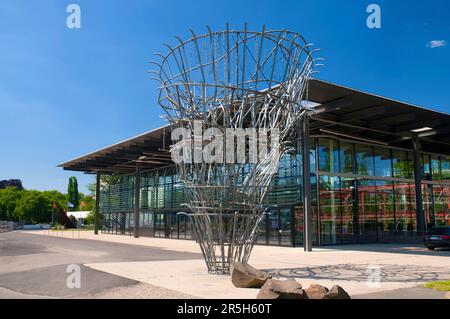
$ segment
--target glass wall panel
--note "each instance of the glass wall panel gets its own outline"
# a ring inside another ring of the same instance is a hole
[[[127,216],[127,223],[126,221],[127,232],[128,234],[132,234],[134,230],[135,221],[134,214],[135,213],[128,213]]]
[[[339,172],[339,152],[338,143],[336,140],[319,138],[318,140],[319,164],[319,170],[327,172]]]
[[[434,185],[433,188],[434,208],[435,224],[440,226],[442,225],[446,225],[446,215],[449,213],[447,203],[448,199],[446,198],[448,194],[445,193],[448,191],[448,187],[446,187],[442,185]]]
[[[423,213],[425,214],[425,218],[427,225],[427,229],[433,226],[435,222],[434,220],[433,199],[433,186],[430,184],[422,184],[422,197]]]
[[[408,157],[408,153],[406,151],[398,150],[392,150],[393,170],[393,177],[400,178],[413,178],[413,168],[412,163],[409,159]]]
[[[356,242],[355,229],[354,220],[357,213],[355,186],[356,180],[349,178],[341,178],[341,213],[342,215],[341,220],[341,224],[340,228],[342,233],[342,243],[352,243]]]
[[[441,179],[444,181],[450,182],[450,158],[448,157],[442,157],[441,160]]]
[[[281,237],[280,240],[280,244],[284,246],[292,246],[292,212],[291,208],[280,208],[279,212],[280,226],[280,233]]]
[[[430,156],[428,155],[422,154],[421,159],[422,175],[422,179],[425,180],[431,180],[431,173]]]
[[[310,180],[311,188],[311,192],[312,214],[312,244],[319,244],[318,237],[319,222],[318,205],[317,183],[316,168],[316,164],[318,167],[318,163],[316,163],[316,147],[315,143],[311,141],[310,159],[311,165],[311,176]],[[296,208],[294,214],[299,214]],[[303,218],[300,224],[303,228]]]
[[[163,237],[161,238],[167,237],[166,226],[166,222],[167,218],[166,214],[162,213],[155,213],[154,220],[154,233],[155,237]]]
[[[265,215],[258,226],[258,230],[257,243],[260,244],[267,244],[267,230],[268,226],[267,217],[269,215]]]
[[[416,222],[415,197],[413,189],[414,185],[413,184],[398,182],[394,182],[395,205],[396,219],[396,228],[397,232],[409,232],[416,231]]]
[[[268,226],[268,243],[274,245],[279,245],[280,239],[279,240],[280,234],[280,223],[277,210],[271,210],[267,216]]]
[[[435,156],[431,156],[431,170],[432,180],[435,181],[440,181],[441,179],[441,175],[440,162],[439,157]]]
[[[317,198],[317,191],[316,168],[320,164],[316,160],[318,156],[316,150],[316,145],[318,149],[318,139],[314,138],[310,140],[310,182],[311,186],[310,190],[312,211],[312,244],[319,244],[318,239],[318,227]],[[300,195],[301,193],[300,199],[297,204],[293,206],[294,223],[291,227],[294,232],[293,236],[294,238],[294,246],[302,246],[304,237],[304,220],[303,191],[302,187],[303,183],[302,181],[303,177],[301,173],[299,173],[297,179],[301,189]],[[298,168],[299,172],[303,169],[301,165],[302,161],[301,155],[297,155]]]
[[[344,173],[353,173],[354,166],[353,145],[352,143],[344,142],[340,142],[340,171]]]
[[[367,145],[362,145],[356,144],[355,147],[356,159],[357,169],[357,173],[360,175],[366,175],[370,176],[374,175],[374,163],[372,147]]]
[[[379,237],[386,237],[390,236],[395,235],[395,231],[396,227],[395,222],[394,199],[394,193],[393,186],[392,182],[388,181],[377,181],[376,184],[377,199],[376,197],[377,205],[378,234]]]
[[[450,225],[450,186],[448,185],[443,185],[442,188],[441,197],[442,195],[443,206],[442,211],[440,215],[440,224],[445,225]]]
[[[358,204],[359,210],[359,242],[375,242],[377,239],[377,216],[376,193],[376,181],[370,180],[358,180]]]
[[[259,226],[259,234],[257,240],[258,243],[263,244],[279,245],[288,246],[292,246],[292,230],[293,232],[292,223],[293,218],[292,214],[292,210],[289,206],[289,208],[277,208],[271,209]]]
[[[153,230],[153,224],[154,226],[153,217],[153,212],[141,212],[140,217],[142,225],[142,226],[140,229],[140,235],[145,236],[152,236],[154,235]]]
[[[177,218],[176,213],[172,212],[173,213],[166,213],[167,217],[167,226],[166,224],[167,230],[167,237],[174,238],[178,238],[178,222]]]
[[[294,207],[295,227],[295,246],[302,246],[303,244],[304,230],[304,214],[303,205],[299,205]],[[317,206],[313,206],[313,209],[317,209]]]
[[[374,149],[375,172],[376,177],[377,176],[384,177],[390,177],[392,176],[391,155],[391,150],[386,148],[382,148],[377,146]]]
[[[189,217],[183,214],[179,214],[177,215],[178,231],[178,238],[182,239],[186,239],[187,235],[186,237],[187,224],[188,220]]]
[[[320,204],[320,226],[321,244],[335,244],[340,242],[341,231],[339,228],[341,224],[340,203],[340,177],[320,176],[320,192],[319,196]]]

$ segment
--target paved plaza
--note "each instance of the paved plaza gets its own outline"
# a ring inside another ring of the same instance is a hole
[[[0,296],[21,297],[60,297],[73,298],[89,296],[95,298],[135,297],[142,298],[256,298],[256,289],[238,289],[233,286],[228,276],[212,275],[208,274],[198,246],[194,241],[142,237],[137,239],[127,236],[102,234],[96,235],[86,231],[69,231],[56,233],[51,231],[17,232],[0,234]],[[390,244],[366,244],[315,248],[312,253],[305,253],[302,248],[263,246],[255,246],[250,262],[255,268],[267,270],[276,278],[294,278],[305,287],[314,282],[327,286],[340,285],[350,293],[353,298],[443,298],[443,293],[420,287],[427,281],[450,280],[450,250],[429,251],[421,246]],[[73,263],[80,264],[85,284],[78,290],[65,288],[66,266]]]

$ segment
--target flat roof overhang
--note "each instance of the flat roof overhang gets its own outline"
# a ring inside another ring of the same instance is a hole
[[[450,115],[349,88],[317,79],[310,79],[308,93],[308,100],[320,104],[312,108],[312,113],[310,127],[311,134],[342,137],[384,145],[408,149],[412,149],[411,140],[417,136],[423,152],[450,155]],[[138,165],[143,171],[173,165],[169,151],[171,130],[169,125],[167,125],[58,165],[65,170],[79,171],[91,174],[99,173],[112,174],[129,174],[135,172]]]
[[[173,164],[169,150],[170,140],[170,126],[168,125],[144,133],[129,139],[125,140],[58,165],[65,170],[86,172],[88,174],[95,174],[99,173],[110,174],[129,174],[135,172],[138,165],[141,170],[153,169],[167,166]]]
[[[409,104],[323,81],[313,79],[310,83],[308,100],[322,104],[315,107],[310,128],[312,133],[333,135],[368,141],[384,145],[408,149],[412,148],[411,141],[413,137],[418,137],[423,152],[442,154],[446,155],[450,154],[450,115]]]

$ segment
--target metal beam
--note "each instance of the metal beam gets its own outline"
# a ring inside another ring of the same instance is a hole
[[[304,251],[312,252],[312,217],[311,194],[311,189],[310,174],[311,170],[310,165],[310,148],[309,125],[309,115],[305,114],[301,121],[302,135],[302,150],[303,172],[303,199],[304,209]]]
[[[373,139],[364,137],[365,136],[351,134],[343,132],[332,130],[326,129],[322,129],[322,128],[318,130],[320,131],[329,134],[346,137],[352,139],[360,140],[371,143],[383,145],[387,146],[389,144],[385,142]]]
[[[141,178],[140,170],[139,166],[136,167],[135,182],[135,202],[134,223],[134,238],[139,238],[139,227],[140,207],[140,176]]]
[[[421,114],[419,113],[416,118],[416,120],[406,124],[396,125],[395,127],[395,131],[399,133],[401,133],[405,131],[409,132],[412,130],[417,129],[423,127],[429,127],[433,128],[438,127],[442,124],[440,119],[432,118],[427,118],[425,114]]]
[[[352,106],[353,104],[351,100],[344,98],[338,98],[340,99],[333,100],[318,106],[314,108],[314,114],[318,114],[326,112],[331,112],[342,109],[343,108]]]
[[[380,118],[376,120],[371,120],[367,122],[367,126],[370,128],[384,127],[392,125],[397,126],[401,123],[403,123],[408,122],[410,126],[411,121],[415,121],[417,116],[413,113],[399,113],[393,115],[387,116],[383,116]]]
[[[340,115],[340,120],[343,122],[354,120],[359,120],[361,117],[366,118],[369,113],[371,115],[369,116],[374,116],[386,113],[386,111],[384,107],[380,105],[375,105],[377,106],[372,106],[360,109],[356,111],[352,112],[347,112],[344,114]]]
[[[94,234],[97,235],[98,235],[99,224],[100,204],[100,188],[101,174],[98,173],[96,179],[96,195],[95,208],[94,227]]]
[[[422,173],[420,155],[420,144],[418,139],[415,137],[412,139],[413,143],[413,148],[414,168],[415,190],[416,213],[417,229],[417,233],[424,233],[426,230],[425,217],[423,212],[422,199]]]

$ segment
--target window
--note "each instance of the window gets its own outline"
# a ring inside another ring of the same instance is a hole
[[[448,157],[442,157],[441,160],[441,179],[444,181],[450,181],[450,158]]]
[[[445,197],[447,197],[448,187],[441,185],[433,185],[433,193],[434,211],[434,215],[435,219],[434,221],[435,225],[445,225],[446,223],[446,216],[448,216],[448,204],[446,203],[448,199]]]
[[[414,185],[407,183],[398,182],[394,182],[395,203],[396,219],[396,231],[400,232],[415,231],[416,229],[416,213],[415,204]]]
[[[374,151],[375,171],[375,175],[378,176],[384,177],[388,177],[392,176],[391,158],[390,149],[375,147]]]
[[[358,207],[355,207],[356,203],[355,185],[356,181],[351,178],[341,178],[341,192],[340,196],[341,200],[341,223],[342,239],[343,243],[351,243],[355,242],[354,229],[354,222],[355,210]]]
[[[339,242],[341,233],[339,227],[341,223],[340,208],[340,177],[320,176],[320,218],[321,240],[321,244],[335,244]]]
[[[372,180],[358,180],[358,198],[359,222],[360,242],[374,242],[377,238],[377,222],[376,181]]]
[[[411,165],[411,162],[408,157],[408,153],[405,151],[397,150],[393,150],[392,152],[393,170],[393,177],[402,178],[412,178],[413,173]]]
[[[362,145],[358,145],[357,143],[356,148],[356,155],[357,173],[360,175],[367,175],[371,176],[374,175],[374,165],[372,147],[370,146]]]
[[[320,138],[319,141],[318,152],[319,150],[319,170],[327,172],[339,172],[339,161],[338,142],[334,140],[330,139],[324,139]]]
[[[441,179],[441,175],[440,162],[438,157],[436,156],[431,156],[431,168],[432,180],[434,181],[438,181]]]
[[[376,181],[377,203],[377,212],[378,230],[380,235],[387,235],[391,232],[395,231],[396,227],[395,223],[394,204],[394,199],[393,186],[392,182],[384,181]]]
[[[422,154],[421,159],[422,174],[422,178],[425,180],[431,180],[431,171],[430,160],[430,156],[428,155]]]
[[[430,227],[435,224],[434,211],[433,206],[433,185],[429,184],[424,184],[423,182],[422,187],[422,199],[423,211],[425,215],[427,226],[427,228]]]
[[[353,144],[346,142],[341,142],[340,145],[340,171],[344,173],[353,173]]]

